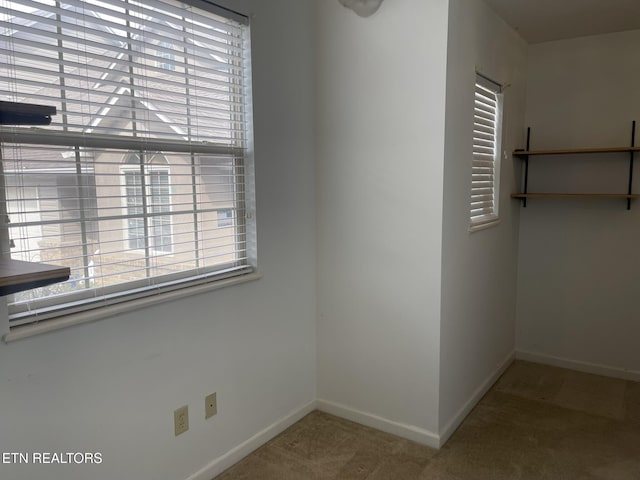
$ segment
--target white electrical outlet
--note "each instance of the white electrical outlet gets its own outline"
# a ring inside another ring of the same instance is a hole
[[[189,429],[188,406],[186,405],[181,407],[174,411],[174,423],[175,437],[185,432]]]
[[[217,414],[217,395],[215,392],[205,397],[205,420]]]

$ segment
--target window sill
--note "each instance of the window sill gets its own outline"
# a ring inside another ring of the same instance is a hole
[[[3,336],[4,343],[11,342],[77,325],[88,323],[150,306],[224,288],[259,280],[262,276],[259,272],[254,272],[239,276],[213,281],[136,299],[125,302],[76,313],[62,316],[39,323],[30,324],[16,328]]]
[[[479,231],[494,227],[500,224],[500,219],[495,219],[484,223],[473,225],[469,227],[469,233],[473,233]]]

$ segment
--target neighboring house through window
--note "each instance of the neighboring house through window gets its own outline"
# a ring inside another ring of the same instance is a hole
[[[499,218],[499,191],[501,136],[502,118],[502,99],[501,86],[477,73],[475,83],[472,164],[470,207],[470,222],[471,230],[485,227],[497,222]]]

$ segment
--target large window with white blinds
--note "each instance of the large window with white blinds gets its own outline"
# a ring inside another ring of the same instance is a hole
[[[10,295],[8,305],[11,328],[170,291],[250,273],[255,265],[252,169],[249,27],[245,17],[200,0],[192,5],[173,0],[0,0],[0,100],[56,106],[57,114],[47,127],[4,126],[0,129],[2,177],[4,181],[2,205],[7,215],[12,259],[69,266],[72,274],[67,282]]]
[[[473,151],[472,164],[472,180],[470,202],[470,223],[472,229],[483,227],[494,223],[498,220],[501,135],[502,115],[502,94],[500,85],[478,74],[476,77],[474,103]]]

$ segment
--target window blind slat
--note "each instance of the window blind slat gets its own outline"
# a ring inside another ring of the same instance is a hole
[[[90,72],[96,76],[104,73],[95,82],[92,89],[109,87],[120,88],[124,86],[131,87],[131,85],[120,80],[112,80],[104,76],[117,73],[116,66],[121,69],[137,63],[123,59],[116,64],[103,66],[95,65],[90,66],[70,59],[65,62],[66,69],[65,78],[76,80],[80,88],[73,85],[65,86],[65,90],[88,93],[84,84],[87,80],[87,76]],[[122,76],[128,80],[138,80],[138,85],[146,84],[147,92],[158,93],[182,92],[187,88],[184,80],[197,81],[200,77],[189,73],[193,69],[189,68],[180,75],[168,74],[165,68],[149,65],[144,73]],[[32,51],[23,54],[23,59],[29,59],[31,64],[22,63],[13,65],[12,73],[25,75],[27,77],[21,81],[21,86],[29,85],[42,88],[52,88],[50,82],[42,81],[42,76],[58,81],[60,77],[59,67],[57,62],[46,63],[49,59]],[[233,92],[240,78],[222,73],[214,73],[206,84],[191,86],[195,91],[218,96],[215,101],[225,101],[229,105],[243,105],[240,100],[230,100],[226,97],[241,98]],[[6,48],[0,48],[0,55],[6,55],[11,54],[11,50]],[[164,85],[173,89],[168,92],[152,85]],[[157,74],[151,81],[144,76],[153,73]],[[14,77],[0,76],[1,80],[10,81]],[[30,42],[13,42],[23,44],[28,46]],[[102,94],[114,93],[116,89]],[[201,100],[211,100],[207,96]],[[212,65],[207,68],[212,69],[216,66]],[[95,95],[99,92],[89,92]]]

